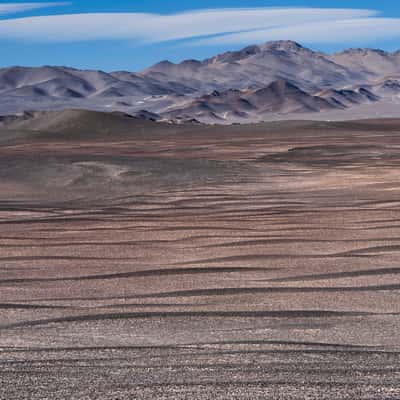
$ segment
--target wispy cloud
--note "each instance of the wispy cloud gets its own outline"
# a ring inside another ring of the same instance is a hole
[[[17,13],[29,11],[39,9],[51,7],[64,6],[70,3],[64,2],[48,2],[34,3],[30,2],[28,3],[8,3],[0,4],[0,15],[14,14]]]
[[[176,40],[187,40],[191,45],[248,44],[280,39],[291,39],[306,43],[338,43],[375,41],[400,37],[400,19],[388,18],[381,18],[378,11],[365,9],[315,8],[248,8],[244,9],[211,9],[167,15],[136,13],[107,13],[52,15],[6,19],[0,20],[0,38],[28,41],[49,42],[66,42],[100,40],[132,40],[143,43],[152,43]],[[0,5],[0,14],[28,10],[65,4],[66,3],[9,3]]]
[[[59,42],[68,41],[127,39],[133,39],[145,42],[156,42],[191,38],[252,30],[281,28],[324,21],[334,21],[351,18],[365,18],[374,16],[378,12],[371,10],[340,9],[301,8],[251,8],[247,9],[218,9],[197,11],[168,15],[129,13],[105,13],[89,14],[55,15],[0,20],[0,37],[5,37],[26,40]]]
[[[190,45],[210,45],[233,44],[242,44],[255,43],[267,40],[293,39],[299,42],[311,44],[338,43],[363,43],[371,41],[375,42],[390,39],[400,38],[400,19],[390,18],[360,18],[356,19],[352,19],[318,22],[277,27],[255,31],[232,33],[226,34],[218,37],[214,37],[192,41]]]

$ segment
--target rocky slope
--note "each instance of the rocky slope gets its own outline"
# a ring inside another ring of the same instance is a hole
[[[163,61],[139,73],[120,71],[108,73],[100,71],[85,71],[64,67],[48,67],[34,68],[14,67],[0,69],[0,115],[33,110],[46,110],[79,108],[84,109],[122,111],[146,116],[151,115],[151,119],[198,119],[204,122],[222,120],[226,122],[238,120],[251,120],[270,117],[279,114],[314,113],[322,111],[351,109],[357,106],[387,99],[395,100],[400,98],[400,52],[391,53],[372,49],[352,49],[332,55],[316,52],[290,41],[278,41],[247,47],[238,51],[227,52],[202,61],[187,60],[177,64],[167,61]]]

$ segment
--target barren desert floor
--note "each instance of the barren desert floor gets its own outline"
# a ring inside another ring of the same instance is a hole
[[[0,399],[54,400],[199,399],[400,399],[400,120],[372,120],[355,122],[282,122],[237,126],[176,126],[133,122],[131,130],[91,132],[85,130],[85,121],[57,132],[1,130],[0,143]]]

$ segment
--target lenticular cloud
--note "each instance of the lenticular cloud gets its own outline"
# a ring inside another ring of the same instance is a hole
[[[376,24],[380,26],[386,22],[386,18],[376,18],[378,12],[373,10],[359,9],[287,8],[248,8],[246,9],[212,9],[165,15],[137,13],[103,13],[52,15],[6,19],[0,20],[0,38],[16,40],[47,42],[64,42],[106,40],[129,40],[146,43],[151,43],[181,40],[199,40],[199,43],[230,42],[242,43],[269,40],[276,36],[300,40],[296,35],[303,35],[306,27],[314,33],[309,38],[327,39],[332,40],[332,27],[347,21],[352,21],[351,32],[345,32],[349,37],[360,27],[357,21],[363,21],[362,35],[369,35]],[[399,31],[390,23],[387,27],[388,34]],[[47,5],[55,3],[36,3],[36,5]]]
[[[29,11],[43,8],[63,6],[69,4],[65,2],[45,2],[41,3],[10,3],[0,4],[0,15],[11,14]]]

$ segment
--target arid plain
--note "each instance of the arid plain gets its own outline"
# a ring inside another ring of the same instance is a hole
[[[80,111],[67,111],[35,115],[2,123],[0,143],[0,399],[340,399],[399,399],[400,389],[400,119],[343,122],[276,122],[231,126],[175,125],[143,121],[123,115]]]

